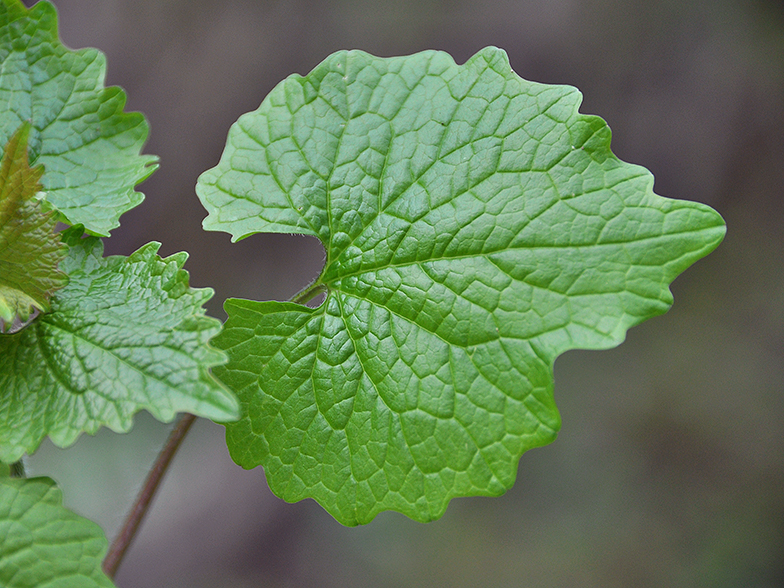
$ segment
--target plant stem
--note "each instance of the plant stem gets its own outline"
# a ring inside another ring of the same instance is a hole
[[[147,511],[159,485],[169,465],[181,442],[195,420],[196,416],[186,413],[180,417],[152,467],[120,531],[114,540],[102,564],[103,571],[110,578],[114,578],[126,551],[131,543]]]
[[[126,552],[133,540],[145,516],[171,461],[188,431],[197,417],[193,415],[186,413],[179,418],[168,439],[153,465],[128,514],[122,527],[112,543],[102,563],[102,569],[109,578],[114,579],[118,569]],[[303,305],[327,290],[326,286],[319,284],[308,287],[289,300]]]
[[[316,284],[310,286],[304,290],[292,297],[290,301],[304,305],[311,300],[320,294],[327,292],[327,287],[322,284]]]

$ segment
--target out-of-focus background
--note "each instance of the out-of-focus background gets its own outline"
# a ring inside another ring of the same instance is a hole
[[[443,519],[425,526],[388,512],[363,528],[343,528],[310,500],[290,506],[269,493],[262,470],[243,471],[228,458],[221,427],[200,420],[185,443],[116,581],[121,588],[488,586],[553,587],[784,587],[784,4],[779,0],[410,0],[393,2],[345,0],[57,0],[63,41],[72,48],[94,46],[108,54],[108,83],[126,88],[129,109],[145,112],[153,129],[146,151],[161,156],[161,169],[140,187],[148,199],[124,217],[106,245],[107,253],[127,255],[150,240],[161,241],[163,255],[187,249],[192,284],[216,289],[208,313],[223,319],[224,298],[287,299],[321,270],[323,251],[315,240],[301,236],[259,235],[232,245],[227,235],[201,231],[204,212],[193,191],[198,174],[217,163],[231,122],[258,105],[276,83],[291,73],[305,74],[335,49],[359,48],[384,57],[437,48],[450,52],[459,64],[487,44],[507,49],[513,68],[527,80],[575,85],[584,93],[583,112],[603,116],[614,130],[613,149],[620,158],[652,169],[660,195],[706,202],[721,212],[729,224],[725,243],[674,282],[675,305],[670,312],[632,330],[622,347],[604,352],[569,352],[557,360],[555,393],[564,424],[557,442],[522,456],[517,485],[502,498],[455,499]],[[68,506],[100,523],[112,537],[169,429],[142,413],[129,436],[104,431],[62,452],[45,443],[29,464],[34,474],[51,475],[63,486]]]

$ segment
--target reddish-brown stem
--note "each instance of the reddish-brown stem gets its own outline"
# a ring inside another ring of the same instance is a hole
[[[178,420],[165,445],[158,456],[141,489],[120,531],[114,540],[102,564],[103,571],[108,577],[113,579],[121,563],[125,553],[132,541],[147,511],[159,485],[169,465],[181,442],[197,417],[190,414],[183,414]]]

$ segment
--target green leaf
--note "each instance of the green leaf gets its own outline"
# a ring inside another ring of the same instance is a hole
[[[212,290],[189,288],[187,272],[181,269],[188,255],[181,253],[162,259],[156,255],[159,245],[151,242],[128,257],[103,257],[99,238],[80,238],[81,231],[77,227],[64,233],[63,239],[70,247],[69,257],[60,265],[70,278],[70,283],[53,297],[51,312],[42,316],[21,332],[0,337],[0,460],[9,462],[35,450],[46,434],[61,448],[72,443],[82,431],[93,434],[103,425],[121,433],[131,428],[133,414],[144,408],[163,422],[171,421],[179,410],[215,420],[231,420],[237,417],[237,400],[208,373],[211,367],[225,362],[225,356],[207,343],[221,328],[219,320],[204,316],[203,304],[212,296]]]
[[[0,476],[0,585],[4,588],[110,588],[115,586],[101,570],[101,564],[108,542],[99,526],[62,506],[62,493],[49,478],[17,479]]]
[[[303,233],[319,237],[328,255],[321,276],[297,301],[326,291],[326,299],[316,310],[292,303],[227,300],[228,322],[214,344],[227,351],[231,360],[215,374],[239,395],[243,418],[227,426],[227,442],[233,458],[246,469],[263,464],[271,490],[290,502],[312,496],[343,524],[366,523],[382,510],[394,509],[422,522],[441,517],[451,497],[500,494],[513,485],[521,453],[554,440],[561,422],[553,399],[553,362],[568,349],[601,349],[620,344],[628,328],[667,310],[673,301],[668,285],[680,272],[715,248],[724,236],[724,220],[706,205],[662,198],[652,193],[653,178],[646,169],[621,162],[610,152],[610,131],[602,119],[577,113],[581,97],[575,88],[531,83],[516,76],[502,50],[487,47],[460,67],[446,54],[434,51],[383,60],[358,51],[335,53],[305,77],[293,75],[277,86],[256,111],[242,116],[230,131],[220,165],[202,175],[196,190],[210,213],[204,228],[231,232],[235,240],[260,231]]]
[[[28,320],[33,309],[45,311],[49,308],[48,301],[54,291],[65,286],[68,280],[66,275],[57,269],[58,264],[66,255],[67,247],[61,243],[59,235],[54,232],[55,223],[51,213],[44,213],[34,197],[40,187],[38,180],[43,172],[41,168],[31,169],[28,164],[27,143],[29,124],[23,124],[7,144],[0,165],[0,333],[5,332],[8,324],[22,323]]]
[[[4,104],[0,118],[0,139],[3,145],[23,121],[31,121],[30,147],[32,163],[44,165],[46,172],[42,179],[46,201],[60,212],[69,224],[83,224],[89,232],[105,236],[119,224],[119,216],[140,203],[144,195],[134,191],[134,186],[149,176],[156,168],[157,157],[139,154],[148,135],[148,125],[140,113],[124,113],[125,93],[117,87],[103,88],[106,67],[104,55],[95,49],[67,50],[58,39],[56,10],[50,2],[39,2],[28,11],[19,0],[0,0],[0,103]]]

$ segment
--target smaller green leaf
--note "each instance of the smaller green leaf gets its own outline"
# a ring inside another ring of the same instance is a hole
[[[0,476],[0,585],[4,588],[110,588],[115,586],[101,570],[101,562],[109,544],[98,525],[77,515],[62,506],[62,493],[50,478],[17,479]]]
[[[143,408],[165,423],[174,419],[176,412],[187,412],[215,420],[228,421],[238,417],[238,401],[210,374],[210,368],[225,362],[225,355],[207,343],[222,329],[219,320],[204,316],[203,304],[212,296],[212,290],[189,288],[187,272],[181,269],[188,255],[182,252],[162,260],[156,253],[160,244],[150,243],[128,257],[118,256],[103,258],[100,238],[82,236],[79,227],[63,232],[63,239],[71,249],[61,268],[69,275],[70,283],[53,297],[51,311],[17,334],[0,336],[0,460],[10,462],[35,450],[47,434],[61,448],[74,442],[81,432],[94,433],[103,425],[121,433],[131,429],[133,415]]]
[[[54,232],[55,223],[51,213],[42,212],[40,202],[33,197],[41,189],[38,181],[44,170],[40,167],[30,169],[26,145],[31,125],[24,123],[7,143],[0,165],[0,334],[10,325],[27,321],[33,309],[45,311],[49,309],[49,300],[54,291],[65,286],[68,280],[66,275],[57,269],[58,264],[66,255],[67,247],[61,243],[59,235]]]
[[[0,0],[0,105],[0,141],[5,141],[22,121],[32,121],[30,141],[31,161],[45,165],[46,173],[42,179],[46,202],[55,208],[70,225],[82,224],[88,232],[106,237],[118,225],[120,215],[141,203],[144,196],[133,187],[148,177],[157,167],[157,156],[140,154],[148,134],[148,124],[140,113],[124,112],[126,95],[119,87],[104,87],[106,59],[100,51],[91,48],[69,51],[58,38],[56,9],[50,2],[38,2],[28,10],[19,0]]]

